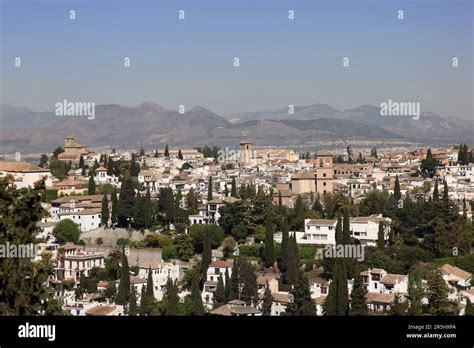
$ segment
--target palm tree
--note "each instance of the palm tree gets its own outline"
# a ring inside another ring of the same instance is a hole
[[[116,266],[117,271],[116,278],[117,279],[119,279],[119,270],[123,255],[122,251],[121,251],[120,247],[115,247],[117,248],[112,249],[109,254],[109,258],[111,259],[112,265]]]

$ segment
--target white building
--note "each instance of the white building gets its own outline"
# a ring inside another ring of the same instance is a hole
[[[34,183],[42,179],[45,179],[45,184],[48,188],[52,186],[52,176],[50,170],[42,168],[32,164],[25,162],[12,162],[0,161],[0,177],[11,175],[12,179],[12,184],[16,186],[19,189],[23,188],[34,187]]]
[[[163,262],[153,262],[145,263],[141,266],[139,270],[138,277],[142,278],[147,280],[149,272],[152,271],[153,289],[155,298],[160,302],[163,298],[164,292],[166,284],[169,278],[174,282],[178,280],[180,276],[180,266],[173,263]]]
[[[78,246],[71,243],[67,243],[64,247],[64,256],[59,255],[57,261],[57,266],[55,269],[56,274],[55,279],[56,281],[69,280],[74,280],[77,284],[83,274],[87,278],[90,274],[90,270],[95,267],[104,268],[104,254],[95,252],[86,252],[83,246]]]
[[[352,237],[359,240],[362,245],[373,246],[377,246],[379,223],[384,222],[384,236],[385,240],[389,240],[390,226],[391,219],[382,217],[383,216],[374,214],[367,217],[362,217],[350,218],[350,229]],[[337,220],[333,219],[305,219],[305,230],[303,233],[296,231],[297,243],[300,244],[336,245],[335,235]],[[281,233],[275,234],[275,239],[277,242],[281,242]]]
[[[373,268],[368,270],[361,273],[364,287],[367,291],[371,293],[394,294],[396,293],[405,294],[408,292],[408,275],[393,274],[389,274],[383,269]]]
[[[99,228],[101,225],[101,208],[94,208],[92,209],[85,209],[80,211],[62,212],[58,214],[59,220],[63,220],[68,219],[72,220],[73,222],[77,224],[82,232],[87,232],[91,230]]]
[[[214,303],[214,294],[217,288],[218,282],[221,277],[225,286],[225,274],[227,270],[230,279],[232,272],[232,267],[233,263],[228,261],[214,261],[209,264],[207,272],[207,276],[204,285],[202,293],[202,298],[203,304],[209,308],[209,309],[213,307]]]

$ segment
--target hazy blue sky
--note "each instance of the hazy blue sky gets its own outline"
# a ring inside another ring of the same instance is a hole
[[[386,100],[421,102],[421,111],[431,111],[446,116],[473,117],[473,12],[471,0],[417,1],[370,0],[352,1],[253,0],[127,1],[62,1],[0,0],[2,16],[1,34],[1,103],[52,111],[56,102],[64,100],[136,105],[148,100],[175,110],[182,103],[188,109],[197,103],[220,114],[271,109],[291,104],[306,105],[321,102],[342,110],[367,104],[377,105]],[[123,57],[131,57],[131,68],[123,67]],[[452,57],[459,57],[459,68],[453,68],[451,64]],[[350,67],[342,67],[342,57],[350,57]],[[14,57],[21,57],[22,68],[14,67]],[[405,20],[397,20],[397,10],[404,10]],[[240,68],[233,67],[233,57],[240,57]],[[178,20],[178,12],[185,9],[186,20]],[[76,20],[69,20],[70,9],[76,10]],[[295,20],[288,20],[289,9],[295,10]]]

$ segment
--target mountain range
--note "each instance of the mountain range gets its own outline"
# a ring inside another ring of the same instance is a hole
[[[381,117],[379,107],[366,105],[344,111],[340,111],[324,104],[316,104],[308,106],[296,106],[291,115],[286,107],[268,111],[239,113],[222,117],[203,107],[197,106],[182,114],[174,110],[170,110],[151,102],[145,102],[135,107],[116,105],[96,105],[95,119],[91,120],[80,116],[56,116],[54,112],[39,112],[25,108],[4,105],[0,105],[0,154],[12,153],[19,151],[32,153],[49,152],[63,143],[64,137],[71,135],[87,146],[136,147],[154,148],[166,144],[173,146],[201,146],[205,145],[236,146],[241,139],[251,140],[255,145],[278,146],[301,146],[330,141],[347,140],[364,142],[369,140],[409,142],[414,141],[472,142],[474,122],[454,117],[445,118],[431,113],[422,113],[419,121],[406,117]]]

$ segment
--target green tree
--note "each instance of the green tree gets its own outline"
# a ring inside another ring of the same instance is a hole
[[[122,265],[120,273],[120,278],[118,290],[116,300],[115,302],[120,305],[126,305],[129,303],[130,293],[130,277],[128,261],[127,257],[126,257],[123,248],[122,253],[123,257],[122,258]]]
[[[378,231],[378,236],[377,247],[381,249],[383,249],[385,246],[385,236],[384,225],[382,221],[379,222]]]
[[[212,258],[212,250],[210,233],[207,230],[204,236],[203,247],[203,251],[201,264],[202,270],[202,282],[206,281],[207,275],[207,271]]]
[[[335,232],[335,236],[336,244],[338,245],[343,244],[343,240],[342,225],[341,217],[339,216],[337,219],[336,227]]]
[[[344,209],[342,231],[342,240],[343,244],[351,244],[351,238],[350,223],[348,211],[347,209]]]
[[[136,316],[138,312],[137,307],[137,301],[135,288],[132,284],[130,291],[130,302],[128,310],[129,315],[132,316]]]
[[[128,227],[132,217],[133,217],[135,204],[135,191],[132,179],[128,176],[122,184],[118,204],[117,225],[120,227]]]
[[[35,262],[30,258],[24,257],[1,257],[0,262],[0,315],[28,316],[39,315],[59,315],[63,314],[60,302],[54,298],[54,291],[49,285],[49,277],[54,274],[54,266],[48,258]],[[46,190],[44,181],[37,181],[32,188],[19,190],[10,184],[9,177],[2,177],[0,181],[0,245],[20,245],[37,244],[36,236],[38,232],[37,224],[46,213],[41,206],[41,196]],[[64,249],[60,248],[60,258]]]
[[[48,156],[46,154],[42,154],[40,158],[40,161],[38,166],[41,168],[47,168],[48,162]]]
[[[401,198],[401,192],[399,178],[397,174],[396,176],[394,186],[394,197],[398,202]]]
[[[329,291],[324,304],[324,315],[336,315],[341,316],[348,315],[349,311],[348,299],[347,276],[346,266],[343,259],[338,258],[335,262],[333,274],[332,281],[329,288]]]
[[[303,272],[299,271],[297,279],[290,293],[293,294],[293,302],[289,304],[286,310],[286,315],[311,316],[316,316],[316,307],[311,298],[311,294],[309,286],[309,282],[307,278]]]
[[[351,295],[350,315],[357,316],[364,316],[368,314],[368,310],[366,300],[367,289],[366,291],[363,285],[362,278],[359,273],[355,278]]]
[[[116,188],[113,189],[112,198],[112,206],[111,219],[111,223],[113,227],[117,222],[119,220],[117,219],[118,213],[118,202],[117,197]]]
[[[234,259],[234,261],[230,278],[229,292],[228,301],[238,299],[240,298],[240,289],[239,268],[239,259]]]
[[[81,232],[79,226],[70,219],[66,219],[59,221],[56,225],[53,230],[53,236],[57,239],[60,244],[63,244],[67,242],[72,242],[76,245],[79,241],[79,239]]]
[[[420,171],[424,177],[428,177],[432,178],[436,172],[436,167],[439,165],[438,160],[435,159],[432,154],[431,149],[428,149],[426,156],[421,162]]]
[[[190,214],[197,214],[198,212],[198,201],[193,188],[191,188],[186,196],[187,207]]]
[[[427,290],[428,305],[427,309],[428,313],[435,315],[452,315],[454,311],[453,305],[449,301],[447,297],[449,292],[448,286],[442,277],[440,271],[430,271],[427,276],[428,292]]]
[[[168,146],[168,144],[166,144],[164,152],[164,157],[170,157]]]
[[[177,236],[174,241],[174,243],[176,250],[177,256],[180,260],[185,261],[187,262],[194,254],[194,250],[191,236],[188,234],[184,234]]]
[[[180,315],[179,306],[179,292],[177,284],[173,282],[171,278],[168,278],[165,288],[163,300],[164,304],[164,314],[170,316]]]
[[[204,306],[203,305],[201,295],[199,289],[199,280],[197,276],[193,276],[192,280],[191,295],[193,305],[192,314],[195,316],[201,316],[205,314]]]
[[[178,159],[183,160],[184,158],[182,154],[181,149],[179,149],[178,154]]]
[[[219,276],[218,282],[215,294],[215,298],[214,301],[215,305],[220,305],[224,304],[226,300],[225,297],[225,290],[223,278],[222,276]]]
[[[242,288],[240,298],[241,300],[246,302],[248,306],[249,305],[256,304],[257,294],[257,286],[255,274],[252,268],[250,263],[244,258],[242,256],[239,262],[239,279],[241,283]]]
[[[422,273],[420,268],[416,267],[410,272],[408,282],[408,296],[410,301],[410,305],[408,309],[408,315],[422,315],[422,299],[424,295],[424,291],[422,281]]]
[[[237,198],[238,197],[237,188],[236,184],[235,177],[233,177],[231,187],[231,197]]]
[[[289,239],[287,251],[287,270],[285,279],[286,279],[287,284],[293,285],[297,279],[297,275],[299,268],[299,261],[298,252],[295,233]]]
[[[282,273],[286,273],[287,269],[288,255],[288,250],[289,236],[288,225],[284,219],[282,226],[282,236],[281,251],[278,265],[279,269]]]
[[[89,175],[88,190],[88,194],[91,195],[95,195],[96,193],[96,188],[95,181],[92,175],[90,177]]]
[[[433,192],[433,201],[438,201],[439,199],[439,193],[438,184],[438,180],[435,180],[435,184]]]
[[[102,225],[106,227],[108,226],[109,216],[109,205],[108,201],[107,194],[104,193],[102,202],[101,211],[101,221]]]
[[[265,225],[265,239],[264,258],[265,268],[273,267],[273,266],[275,262],[275,256],[274,241],[273,237],[274,233],[273,228],[273,223],[269,214],[268,214],[266,218]]]
[[[269,316],[271,315],[271,311],[273,300],[273,298],[270,290],[268,286],[267,286],[265,290],[263,299],[262,308],[262,314],[265,316]]]
[[[231,282],[230,280],[228,268],[226,266],[225,275],[225,298],[226,302],[229,301],[230,289]]]

